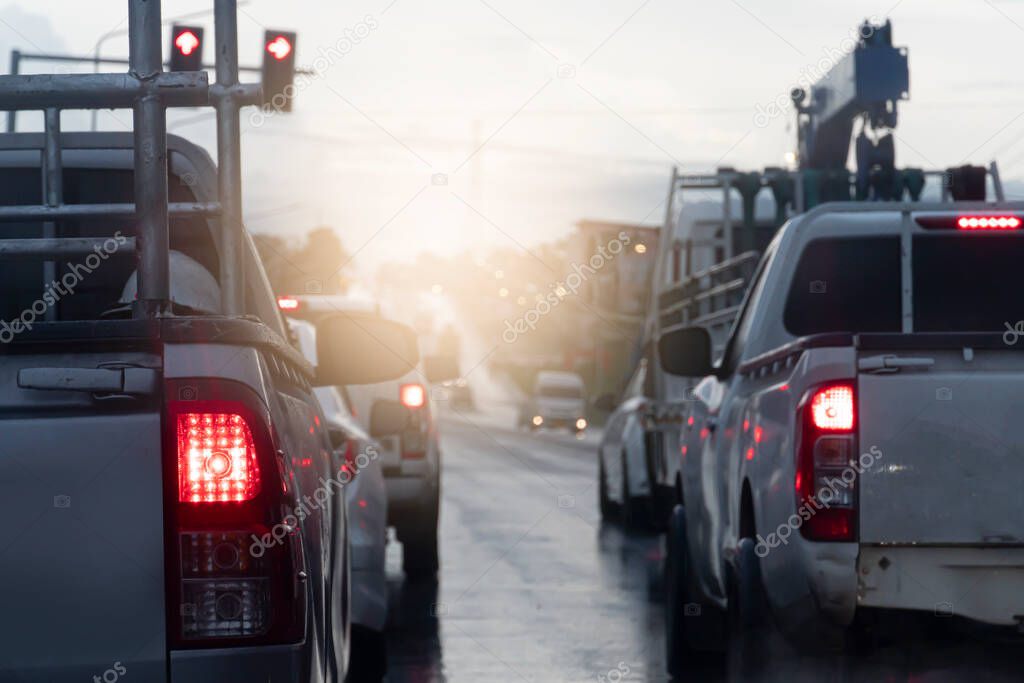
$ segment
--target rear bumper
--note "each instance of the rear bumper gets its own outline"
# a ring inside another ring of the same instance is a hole
[[[291,645],[242,648],[178,651],[171,651],[170,656],[170,683],[251,683],[255,681],[271,681],[275,683],[310,683],[308,644]]]
[[[896,546],[862,546],[858,560],[858,607],[902,609],[926,612],[939,617],[957,616],[992,625],[1016,625],[1024,622],[1024,548],[918,547]]]

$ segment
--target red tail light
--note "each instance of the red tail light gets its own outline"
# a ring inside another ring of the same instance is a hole
[[[403,384],[400,388],[400,400],[402,404],[408,408],[413,409],[422,408],[426,402],[426,390],[421,384]]]
[[[255,445],[250,427],[242,416],[236,413],[189,413],[177,414],[179,501],[192,503],[239,502],[253,499],[259,491],[260,474]]]
[[[299,642],[305,635],[306,584],[299,575],[304,567],[301,538],[296,527],[285,523],[289,510],[296,508],[285,484],[268,412],[260,399],[246,387],[227,381],[168,381],[166,395],[181,398],[167,403],[166,415],[167,545],[168,634],[173,648],[221,647]]]
[[[856,471],[854,467],[856,456],[855,426],[856,422],[855,389],[853,383],[838,383],[812,389],[801,404],[800,412],[795,485],[798,511],[807,510],[800,516],[804,521],[800,528],[803,537],[816,541],[851,541],[855,539],[856,490]]]
[[[812,397],[810,407],[812,419],[815,427],[823,431],[850,431],[854,425],[854,411],[853,390],[851,386],[840,385],[818,390]]]
[[[277,299],[278,307],[283,311],[293,311],[299,309],[300,305],[300,301],[296,298],[292,297],[282,296]]]

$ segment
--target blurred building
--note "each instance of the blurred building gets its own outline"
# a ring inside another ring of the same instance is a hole
[[[577,225],[578,231],[572,240],[573,272],[579,272],[584,280],[579,292],[581,306],[575,308],[579,317],[579,328],[585,334],[575,335],[571,365],[583,374],[592,396],[608,393],[618,393],[640,355],[639,341],[647,308],[660,231],[658,227],[606,221],[582,220]]]

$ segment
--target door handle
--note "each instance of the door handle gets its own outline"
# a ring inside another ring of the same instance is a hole
[[[903,357],[892,355],[884,355],[858,359],[858,370],[866,372],[883,373],[898,372],[902,369],[919,369],[926,370],[931,368],[935,362],[935,358],[923,357]]]
[[[19,370],[17,379],[19,388],[28,389],[58,391],[76,391],[100,394],[140,395],[156,393],[159,383],[159,371],[149,368],[122,367],[118,368],[23,368]]]

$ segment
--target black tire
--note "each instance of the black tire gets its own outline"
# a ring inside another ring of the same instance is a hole
[[[439,497],[440,493],[439,488],[429,503],[419,510],[413,512],[406,521],[398,530],[398,535],[403,547],[403,570],[408,578],[421,579],[435,577],[439,569],[438,525],[439,521]]]
[[[669,674],[676,680],[715,678],[722,672],[724,660],[721,652],[711,649],[695,649],[693,641],[699,636],[705,645],[716,644],[715,632],[722,633],[722,616],[712,608],[694,601],[691,596],[685,509],[682,505],[676,505],[670,517],[666,537],[666,548],[664,572],[666,606],[665,627],[666,664]]]
[[[731,680],[755,680],[770,667],[770,656],[775,634],[763,584],[759,558],[755,552],[756,544],[752,538],[742,538],[738,545],[734,570],[731,575],[729,603],[729,672]]]
[[[650,503],[651,499],[647,496],[631,496],[630,491],[626,453],[621,453],[622,469],[622,499],[621,518],[625,528],[637,530],[650,530],[654,528]]]
[[[599,479],[598,486],[599,510],[603,521],[611,521],[616,518],[619,513],[619,506],[609,499],[607,479],[603,460],[599,453],[599,471],[598,475]]]
[[[352,625],[351,630],[350,657],[350,664],[346,679],[347,683],[378,683],[383,680],[387,672],[387,644],[385,634],[360,625]]]

